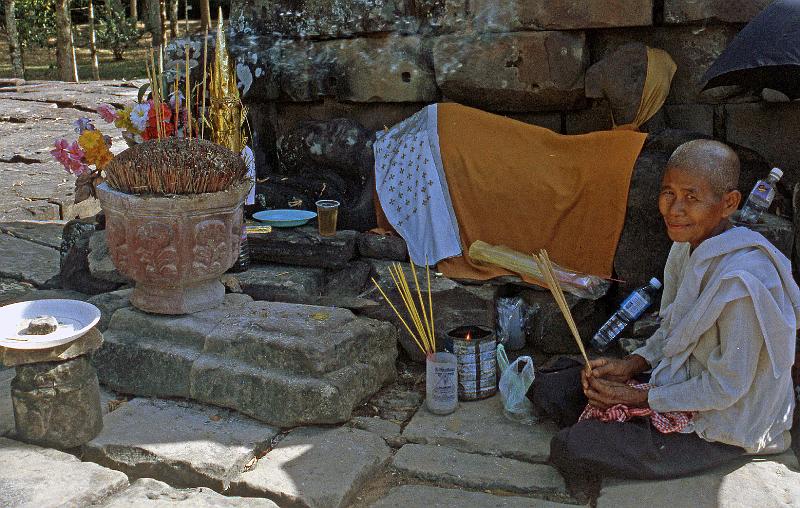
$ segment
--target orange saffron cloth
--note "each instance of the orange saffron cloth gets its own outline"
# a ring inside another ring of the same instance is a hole
[[[437,269],[450,278],[484,280],[511,274],[500,267],[474,264],[466,254],[473,241],[480,240],[495,245],[504,245],[527,255],[545,247],[553,261],[563,267],[606,278],[611,276],[615,252],[624,222],[630,181],[634,166],[647,134],[626,130],[602,131],[581,135],[561,135],[550,130],[454,103],[438,104],[438,125],[439,145],[450,196],[458,223],[463,255],[438,262]],[[379,228],[391,229],[382,212],[378,210]],[[526,277],[526,282],[539,283]]]

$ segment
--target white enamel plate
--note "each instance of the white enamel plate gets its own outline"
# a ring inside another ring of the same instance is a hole
[[[59,299],[22,302],[6,306],[0,308],[0,346],[15,349],[44,349],[65,344],[83,335],[99,322],[101,315],[100,310],[92,304],[76,300]],[[42,316],[52,316],[59,322],[56,330],[48,334],[42,335],[29,335],[25,333],[30,320]]]

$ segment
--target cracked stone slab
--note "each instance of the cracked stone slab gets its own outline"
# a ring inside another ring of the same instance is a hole
[[[0,505],[19,508],[42,508],[71,506],[75,507],[88,506],[99,503],[128,486],[128,480],[125,474],[88,462],[82,462],[77,458],[63,452],[22,443],[4,438],[0,439]]]
[[[435,415],[427,410],[423,404],[403,431],[403,437],[412,443],[448,446],[467,453],[478,453],[518,459],[533,462],[546,462],[549,455],[549,445],[558,428],[552,423],[540,423],[530,426],[511,421],[504,416],[501,398],[497,395],[484,400],[468,402],[461,402],[454,413],[444,416]]]
[[[315,303],[319,296],[325,276],[325,270],[319,268],[303,267],[284,265],[257,265],[244,272],[235,275],[243,292],[256,300],[263,300],[277,302],[302,303]]]
[[[265,450],[278,431],[274,428],[227,410],[185,402],[144,399],[134,399],[105,416],[103,432],[84,447],[84,459],[122,471],[132,478],[152,477],[183,488],[203,486],[222,491],[226,490],[231,482],[260,451]]]
[[[279,508],[274,502],[264,499],[233,497],[225,496],[206,488],[198,488],[176,489],[162,482],[147,478],[134,481],[129,488],[118,494],[101,506],[105,508],[126,508],[133,507],[164,508],[176,506],[183,506],[195,508],[250,507]]]
[[[573,507],[576,505],[559,503],[523,497],[493,495],[485,493],[435,487],[423,485],[404,485],[390,490],[389,494],[374,504],[371,508],[394,508],[398,507],[411,508],[459,508],[463,507],[476,508],[562,508]]]
[[[791,450],[779,455],[748,457],[741,462],[713,469],[700,475],[666,481],[610,481],[604,484],[597,502],[598,508],[621,508],[642,506],[643,493],[646,492],[647,506],[654,508],[671,508],[683,506],[702,508],[746,508],[751,507],[774,508],[800,505],[800,469],[797,458]]]
[[[31,241],[35,243],[56,249],[60,249],[61,245],[63,228],[66,222],[59,220],[57,221],[24,221],[4,222],[0,223],[0,232],[19,238]]]
[[[24,239],[16,238],[6,234],[0,234],[0,250],[3,254],[0,258],[0,276],[31,283],[38,286],[42,286],[50,279],[60,272],[60,255],[58,250],[35,243]]]
[[[243,473],[231,485],[230,493],[237,495],[267,497],[273,500],[281,506],[316,508],[337,508],[346,506],[360,489],[383,465],[390,458],[390,449],[379,436],[366,431],[344,427],[332,428],[303,427],[293,430],[268,453],[260,459],[254,469]]]

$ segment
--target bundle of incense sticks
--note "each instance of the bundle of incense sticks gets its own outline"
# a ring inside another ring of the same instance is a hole
[[[546,250],[542,249],[538,254],[533,254],[536,260],[547,284],[563,315],[579,348],[588,368],[589,360],[575,322],[565,298],[564,294],[556,278],[552,264]]]
[[[430,268],[426,262],[427,294],[427,309],[422,293],[414,264],[410,265],[416,288],[416,294],[419,304],[418,308],[412,291],[407,281],[402,266],[398,263],[394,263],[389,270],[393,281],[400,295],[414,330],[404,318],[373,277],[372,281],[386,301],[398,317],[420,350],[427,356],[433,355],[436,351],[435,330],[432,303],[430,280]]]

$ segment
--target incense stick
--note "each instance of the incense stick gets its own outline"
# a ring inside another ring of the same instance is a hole
[[[585,361],[586,368],[589,368],[589,360],[573,317],[565,298],[564,294],[555,276],[552,264],[546,250],[542,249],[538,255],[534,255],[547,284],[563,315]]]
[[[187,117],[185,137],[192,138],[192,124],[191,101],[190,71],[189,56],[189,47],[187,44],[185,47],[185,93],[186,97],[185,98],[187,105],[186,111]]]
[[[208,38],[209,30],[206,26],[204,42],[203,61],[203,72],[202,95],[201,105],[202,110],[201,117],[201,132],[200,137],[204,139],[204,132],[206,120],[206,104],[207,82],[207,66],[208,44]]]

